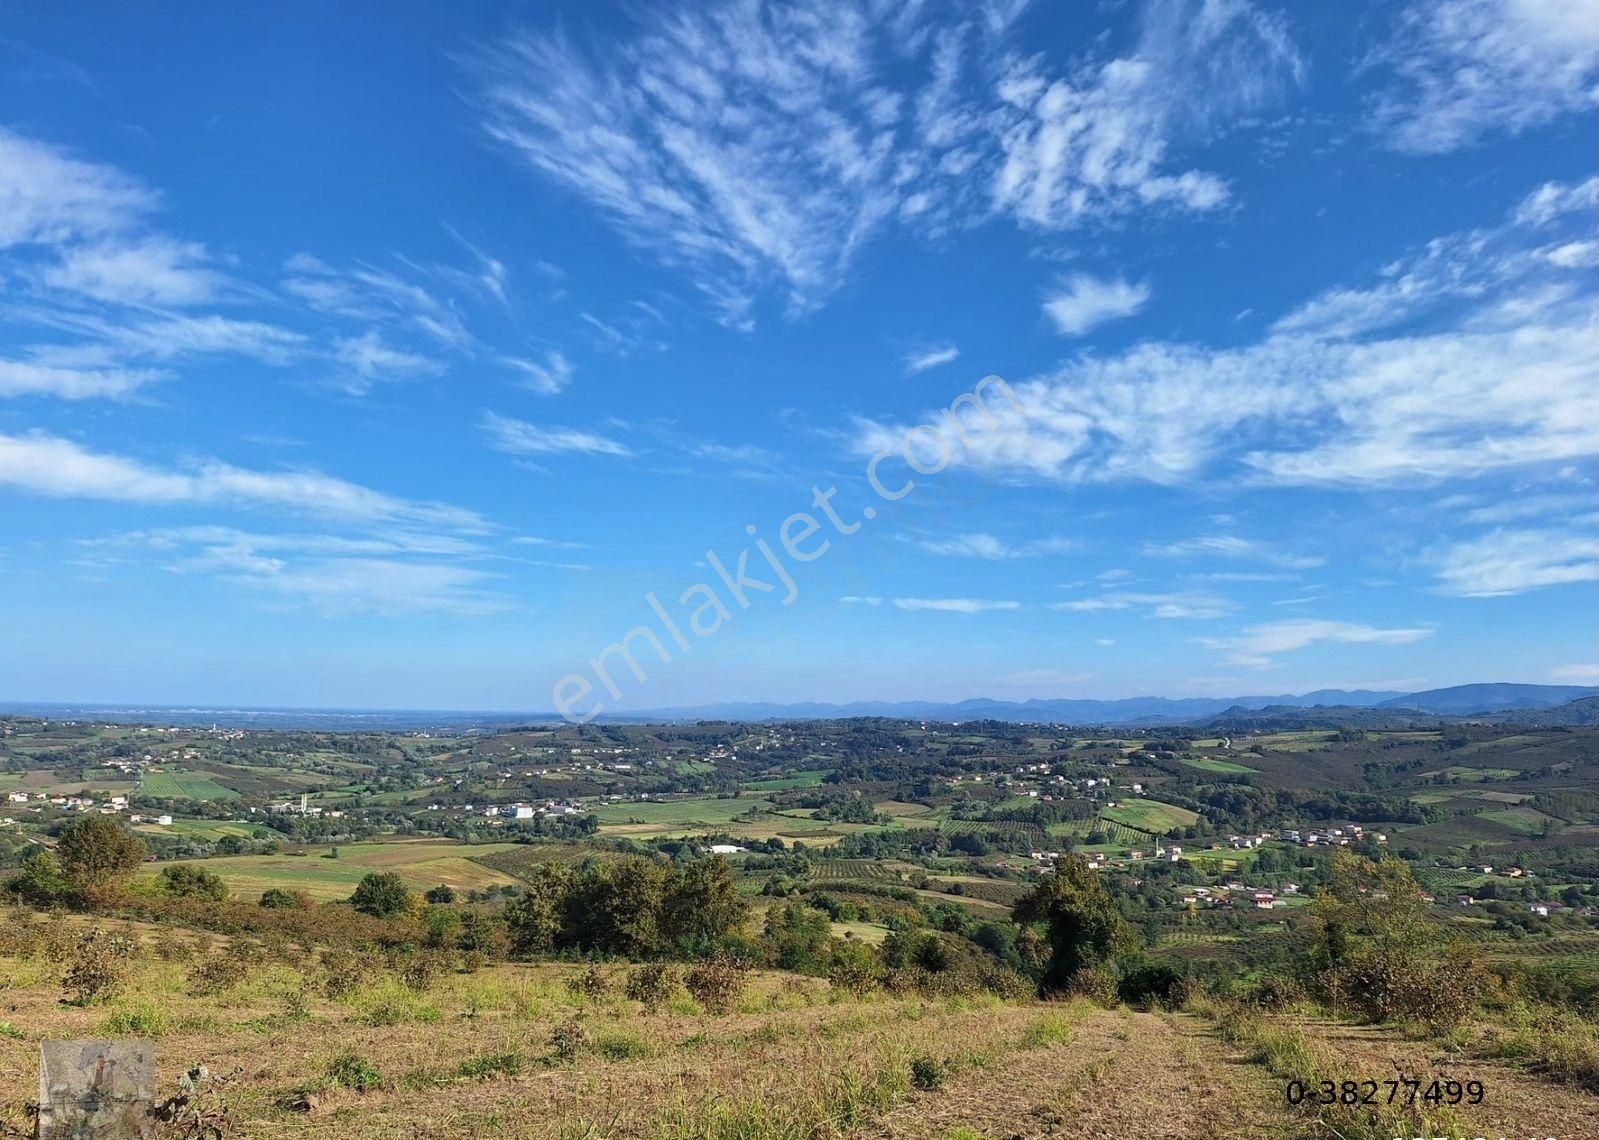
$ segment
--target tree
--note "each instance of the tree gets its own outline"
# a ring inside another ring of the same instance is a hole
[[[1327,882],[1317,890],[1311,909],[1321,967],[1334,967],[1346,961],[1360,944],[1380,954],[1426,952],[1437,940],[1438,932],[1427,919],[1425,899],[1407,864],[1391,856],[1373,861],[1341,847],[1333,849]]]
[[[662,951],[664,940],[660,922],[670,870],[666,865],[644,857],[628,857],[593,866],[578,877],[567,900],[567,923],[580,947],[636,958],[647,958]]]
[[[380,918],[386,918],[403,913],[411,908],[413,899],[412,893],[397,872],[373,872],[364,876],[349,900],[356,910]]]
[[[572,889],[573,874],[565,864],[551,862],[540,864],[530,876],[523,895],[506,906],[503,914],[508,928],[511,952],[520,957],[529,957],[554,950],[565,939],[568,899]]]
[[[1045,989],[1061,989],[1078,970],[1100,965],[1136,946],[1136,937],[1103,884],[1100,875],[1081,856],[1066,855],[1056,861],[1053,872],[1044,877],[1031,892],[1018,901],[1013,910],[1013,918],[1022,925],[1044,924],[1051,952],[1042,978]]]
[[[61,832],[57,847],[57,857],[66,876],[77,889],[105,887],[127,877],[141,864],[145,854],[145,844],[114,819],[93,814],[73,821]]]
[[[454,902],[456,898],[456,893],[453,888],[445,884],[441,884],[428,890],[425,895],[425,901],[430,904],[449,904]]]
[[[748,905],[738,893],[733,872],[727,861],[719,855],[690,863],[674,875],[666,891],[661,924],[666,937],[679,948],[690,953],[701,953],[711,950],[728,934],[738,929],[747,913]]]
[[[73,884],[64,871],[54,853],[40,849],[31,854],[21,863],[21,873],[11,880],[8,885],[10,890],[37,906],[49,906],[71,892]]]
[[[161,873],[162,887],[169,894],[181,897],[194,897],[221,901],[228,898],[228,891],[221,877],[206,869],[188,864],[174,864],[163,868]]]

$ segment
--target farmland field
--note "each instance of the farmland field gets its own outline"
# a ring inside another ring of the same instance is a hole
[[[473,860],[472,856],[482,856],[516,848],[516,844],[487,844],[471,846],[436,840],[409,840],[390,843],[362,843],[338,847],[338,859],[325,858],[326,848],[309,849],[305,855],[219,856],[190,864],[218,874],[233,894],[252,900],[269,888],[303,890],[318,902],[347,898],[361,878],[373,871],[396,871],[415,890],[442,884],[463,890],[515,884],[515,878]]]
[[[1210,757],[1200,757],[1196,758],[1184,758],[1181,762],[1186,765],[1198,769],[1221,774],[1250,775],[1258,773],[1258,769],[1252,768],[1239,764]]]
[[[1121,802],[1117,808],[1105,808],[1101,814],[1103,818],[1135,828],[1156,833],[1163,833],[1178,828],[1192,826],[1200,817],[1195,813],[1183,808],[1148,799],[1134,799]]]
[[[168,770],[147,772],[139,783],[139,791],[146,796],[162,798],[183,798],[197,800],[208,800],[238,798],[239,793],[217,782],[207,774],[185,771]]]

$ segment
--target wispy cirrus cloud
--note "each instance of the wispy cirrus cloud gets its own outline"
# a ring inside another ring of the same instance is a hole
[[[551,350],[540,360],[517,357],[505,357],[504,362],[522,377],[521,385],[542,395],[555,395],[565,389],[572,381],[575,369],[563,353],[557,350]]]
[[[209,505],[278,510],[296,514],[355,522],[387,522],[449,527],[469,532],[487,530],[489,524],[476,512],[442,503],[405,499],[310,469],[254,470],[212,460],[198,460],[180,468],[154,466],[138,459],[90,449],[70,440],[38,431],[23,435],[0,435],[0,486],[52,499],[85,499],[154,505]]]
[[[1208,556],[1261,562],[1286,569],[1309,569],[1323,565],[1325,560],[1320,557],[1292,554],[1264,541],[1248,539],[1233,535],[1207,535],[1166,542],[1146,542],[1141,549],[1144,554],[1152,557],[1186,559]]]
[[[1007,560],[1034,557],[1047,554],[1064,553],[1077,549],[1079,545],[1071,539],[1050,537],[1011,542],[987,533],[978,532],[940,537],[924,537],[906,536],[905,541],[911,542],[926,552],[939,555],[990,560]]]
[[[1098,278],[1087,274],[1076,274],[1060,280],[1043,302],[1043,310],[1058,333],[1080,337],[1103,323],[1137,314],[1150,297],[1151,291],[1146,283],[1133,284],[1121,279]]]
[[[1225,638],[1200,638],[1201,645],[1224,654],[1224,660],[1229,664],[1260,668],[1273,666],[1275,656],[1323,643],[1386,645],[1404,645],[1416,643],[1433,635],[1433,629],[1423,627],[1399,628],[1381,628],[1359,623],[1316,619],[1293,619],[1247,627],[1237,636]]]
[[[1302,66],[1282,21],[1241,0],[1150,4],[1134,43],[1062,72],[1010,50],[1004,37],[1015,12],[910,5],[888,14],[864,0],[756,5],[724,1],[707,7],[644,17],[639,32],[601,54],[560,33],[514,35],[477,58],[485,130],[514,157],[589,201],[628,239],[688,273],[726,324],[749,327],[756,298],[769,285],[783,290],[790,312],[811,310],[839,285],[866,242],[892,225],[935,235],[1003,213],[1032,229],[1063,230],[1145,209],[1213,210],[1229,196],[1221,177],[1173,165],[1169,154],[1178,140],[1201,140],[1235,118],[1268,104],[1298,78]]]
[[[333,354],[341,369],[340,386],[351,395],[365,394],[375,383],[441,374],[444,368],[438,361],[422,355],[396,348],[386,343],[377,331],[370,330],[360,336],[340,340],[334,346]]]
[[[1500,528],[1476,537],[1446,544],[1430,553],[1427,560],[1435,568],[1441,592],[1468,597],[1492,597],[1522,593],[1546,587],[1599,580],[1599,517],[1588,513],[1576,525],[1564,528]]]
[[[589,431],[569,428],[546,428],[518,419],[487,412],[481,417],[479,426],[492,448],[513,455],[581,454],[629,457],[635,453],[623,442]]]
[[[1390,148],[1412,154],[1440,154],[1475,144],[1494,135],[1515,134],[1571,113],[1592,112],[1599,69],[1599,44],[1592,31],[1599,22],[1599,8],[1589,0],[1412,0],[1399,11],[1391,39],[1374,51],[1368,65],[1388,74],[1388,81],[1371,102],[1372,127]]]
[[[993,600],[958,597],[950,598],[921,598],[906,597],[892,599],[892,605],[900,609],[910,611],[925,611],[970,614],[1017,610],[1021,608],[1021,602],[1009,600]]]
[[[1048,608],[1070,612],[1089,613],[1123,611],[1141,611],[1153,618],[1175,620],[1205,620],[1226,616],[1237,608],[1230,600],[1206,591],[1151,592],[1110,591],[1099,595],[1049,604]]]
[[[905,371],[907,375],[913,375],[954,362],[960,355],[958,347],[952,344],[938,347],[923,349],[907,353],[904,359]]]

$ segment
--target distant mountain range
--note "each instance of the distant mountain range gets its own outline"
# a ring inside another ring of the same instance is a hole
[[[1293,710],[1328,709],[1330,719],[1385,721],[1410,713],[1450,717],[1500,714],[1519,723],[1591,723],[1597,687],[1491,683],[1466,685],[1416,692],[1324,689],[1303,694],[1208,698],[1135,697],[1115,700],[1035,699],[1019,702],[977,698],[953,703],[926,701],[827,703],[728,703],[644,711],[601,719],[633,722],[707,720],[751,721],[875,717],[946,721],[993,720],[1019,722],[1159,727],[1220,720],[1228,723],[1293,716]],[[0,702],[0,714],[114,722],[286,729],[391,731],[489,729],[558,719],[552,713],[395,710],[269,709]],[[1582,701],[1562,717],[1538,717],[1535,710],[1550,709]],[[1373,710],[1368,718],[1351,718],[1352,710]],[[1331,717],[1333,708],[1344,710],[1343,716]],[[1264,718],[1248,716],[1269,709]]]
[[[1226,713],[1273,708],[1368,708],[1456,716],[1549,708],[1599,694],[1595,687],[1498,683],[1465,685],[1413,693],[1391,691],[1325,689],[1298,695],[1269,695],[1220,698],[1137,697],[1113,700],[1035,699],[1019,702],[977,698],[952,703],[927,701],[777,704],[773,703],[731,703],[633,713],[629,719],[769,720],[862,717],[883,717],[951,721],[989,720],[1097,725],[1158,725],[1195,723]]]

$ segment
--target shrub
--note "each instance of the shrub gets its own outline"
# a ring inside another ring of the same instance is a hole
[[[405,963],[400,972],[401,980],[414,991],[423,992],[431,988],[438,979],[454,969],[453,955],[437,950],[425,949],[412,954]]]
[[[195,955],[194,946],[174,930],[167,929],[162,931],[151,943],[151,949],[155,956],[163,961],[176,962],[184,962],[192,960]]]
[[[610,994],[611,983],[605,974],[595,965],[591,965],[581,973],[568,978],[565,985],[572,994],[595,1001],[603,1000]]]
[[[312,903],[304,891],[292,891],[282,888],[270,888],[262,892],[258,905],[262,908],[288,910],[309,908]]]
[[[424,897],[427,903],[437,905],[451,904],[456,901],[456,893],[453,888],[445,884],[440,884],[428,890]]]
[[[876,952],[870,947],[861,943],[841,942],[834,949],[829,966],[828,981],[835,988],[859,998],[876,988],[882,972],[880,961]]]
[[[214,996],[234,987],[244,980],[249,971],[248,956],[229,952],[225,952],[205,958],[192,967],[188,975],[188,986],[191,993],[197,996]]]
[[[560,1061],[573,1062],[590,1043],[589,1036],[581,1023],[574,1019],[566,1022],[556,1028],[549,1041],[554,1056]]]
[[[125,983],[130,961],[137,948],[130,936],[96,927],[86,932],[78,939],[73,956],[62,982],[68,1003],[83,1006],[110,998]]]
[[[632,969],[628,975],[625,992],[628,999],[638,1001],[643,1007],[646,1014],[654,1013],[670,1000],[678,984],[676,969],[665,963],[648,963]]]
[[[202,898],[221,901],[228,897],[227,887],[219,875],[204,868],[188,864],[174,864],[163,868],[160,875],[162,889],[169,895],[180,897]]]
[[[329,1065],[328,1076],[338,1086],[362,1093],[382,1086],[382,1074],[373,1064],[354,1052],[347,1050],[336,1057]]]
[[[1118,983],[1114,973],[1107,967],[1099,966],[1079,969],[1067,978],[1062,991],[1068,996],[1087,999],[1108,1009],[1114,1008],[1119,1004]]]
[[[329,998],[337,999],[351,993],[368,974],[368,964],[353,951],[343,948],[329,948],[321,954],[320,961],[324,972],[323,991]]]
[[[723,952],[691,965],[684,978],[685,988],[703,1008],[713,1013],[726,1013],[734,1008],[748,983],[748,966]]]
[[[937,1059],[927,1055],[918,1055],[910,1061],[910,1074],[911,1084],[916,1088],[923,1091],[933,1091],[942,1087],[944,1074],[943,1067]]]

